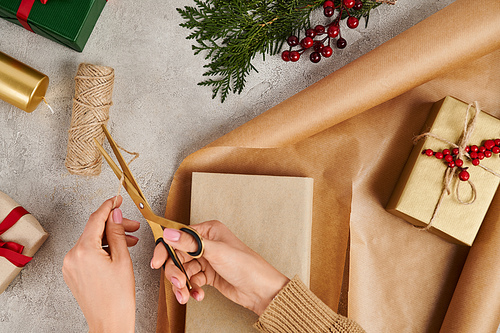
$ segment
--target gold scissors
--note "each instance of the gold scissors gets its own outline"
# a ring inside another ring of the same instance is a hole
[[[145,197],[132,174],[128,166],[120,152],[118,146],[111,136],[105,125],[101,126],[116,157],[122,169],[120,169],[98,141],[94,138],[95,144],[120,181],[123,175],[124,178],[123,185],[126,190],[137,207],[150,226],[154,236],[156,244],[162,243],[175,264],[186,276],[186,285],[190,291],[192,288],[189,278],[174,249],[163,240],[163,231],[162,227],[175,229],[183,231],[191,235],[195,240],[198,246],[197,251],[186,253],[195,259],[203,256],[204,246],[202,238],[195,230],[188,226],[177,222],[172,221],[154,214]]]

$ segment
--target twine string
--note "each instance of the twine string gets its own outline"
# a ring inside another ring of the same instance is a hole
[[[93,138],[96,138],[101,145],[104,140],[104,133],[101,127],[102,124],[106,125],[109,119],[109,110],[112,104],[111,100],[114,81],[114,72],[113,68],[82,63],[79,66],[75,79],[75,94],[73,100],[73,107],[71,123],[68,133],[68,145],[65,166],[71,174],[75,174],[87,176],[94,176],[101,173],[102,158],[99,151],[94,145]]]
[[[470,158],[470,155],[465,150],[476,127],[477,119],[480,109],[477,101],[474,103],[475,111],[471,119],[469,119],[470,111],[472,104],[469,103],[464,120],[464,125],[462,135],[457,144],[429,132],[421,134],[414,138],[415,143],[424,138],[431,137],[448,144],[454,148],[458,148],[459,152],[457,158],[462,159],[464,155]],[[431,228],[445,197],[452,193],[450,186],[454,178],[458,177],[459,168],[447,168],[443,178],[443,189],[429,222],[426,227],[414,226],[419,229],[428,231]],[[455,194],[459,203],[465,205],[469,205],[475,202],[477,195],[477,191],[475,186],[472,181],[468,180],[467,182],[471,188],[472,194],[469,200],[464,201],[460,196],[460,182],[455,182]],[[500,178],[500,174],[486,167],[481,166],[485,171],[489,172]]]
[[[48,107],[52,114],[54,114],[55,113],[53,109],[48,102],[45,97],[42,97],[42,99],[47,107]]]

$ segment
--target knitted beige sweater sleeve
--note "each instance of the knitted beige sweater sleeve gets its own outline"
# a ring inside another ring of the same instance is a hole
[[[360,326],[353,321],[334,312],[306,287],[304,283],[296,276],[282,289],[262,314],[254,325],[259,331],[269,333],[294,333],[339,332],[360,333],[365,332]]]

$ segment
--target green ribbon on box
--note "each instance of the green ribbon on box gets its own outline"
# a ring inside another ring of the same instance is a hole
[[[52,0],[48,1],[42,0],[44,2],[34,1],[30,11],[28,11],[27,24],[33,32],[80,52],[83,50],[102,10],[106,4],[106,0]],[[26,5],[25,0],[0,1],[0,18],[3,18],[15,24],[23,26],[17,16],[20,8],[22,4]],[[34,0],[30,0],[29,6]]]

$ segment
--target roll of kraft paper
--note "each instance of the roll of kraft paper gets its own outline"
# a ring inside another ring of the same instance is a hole
[[[499,262],[500,254],[500,191],[497,191],[473,245],[469,253],[440,331],[442,333],[494,332],[499,328],[500,320],[500,266]]]
[[[49,84],[49,79],[46,75],[19,61],[1,52],[0,53],[0,98],[8,103],[29,113],[35,110],[41,101],[43,100]]]

